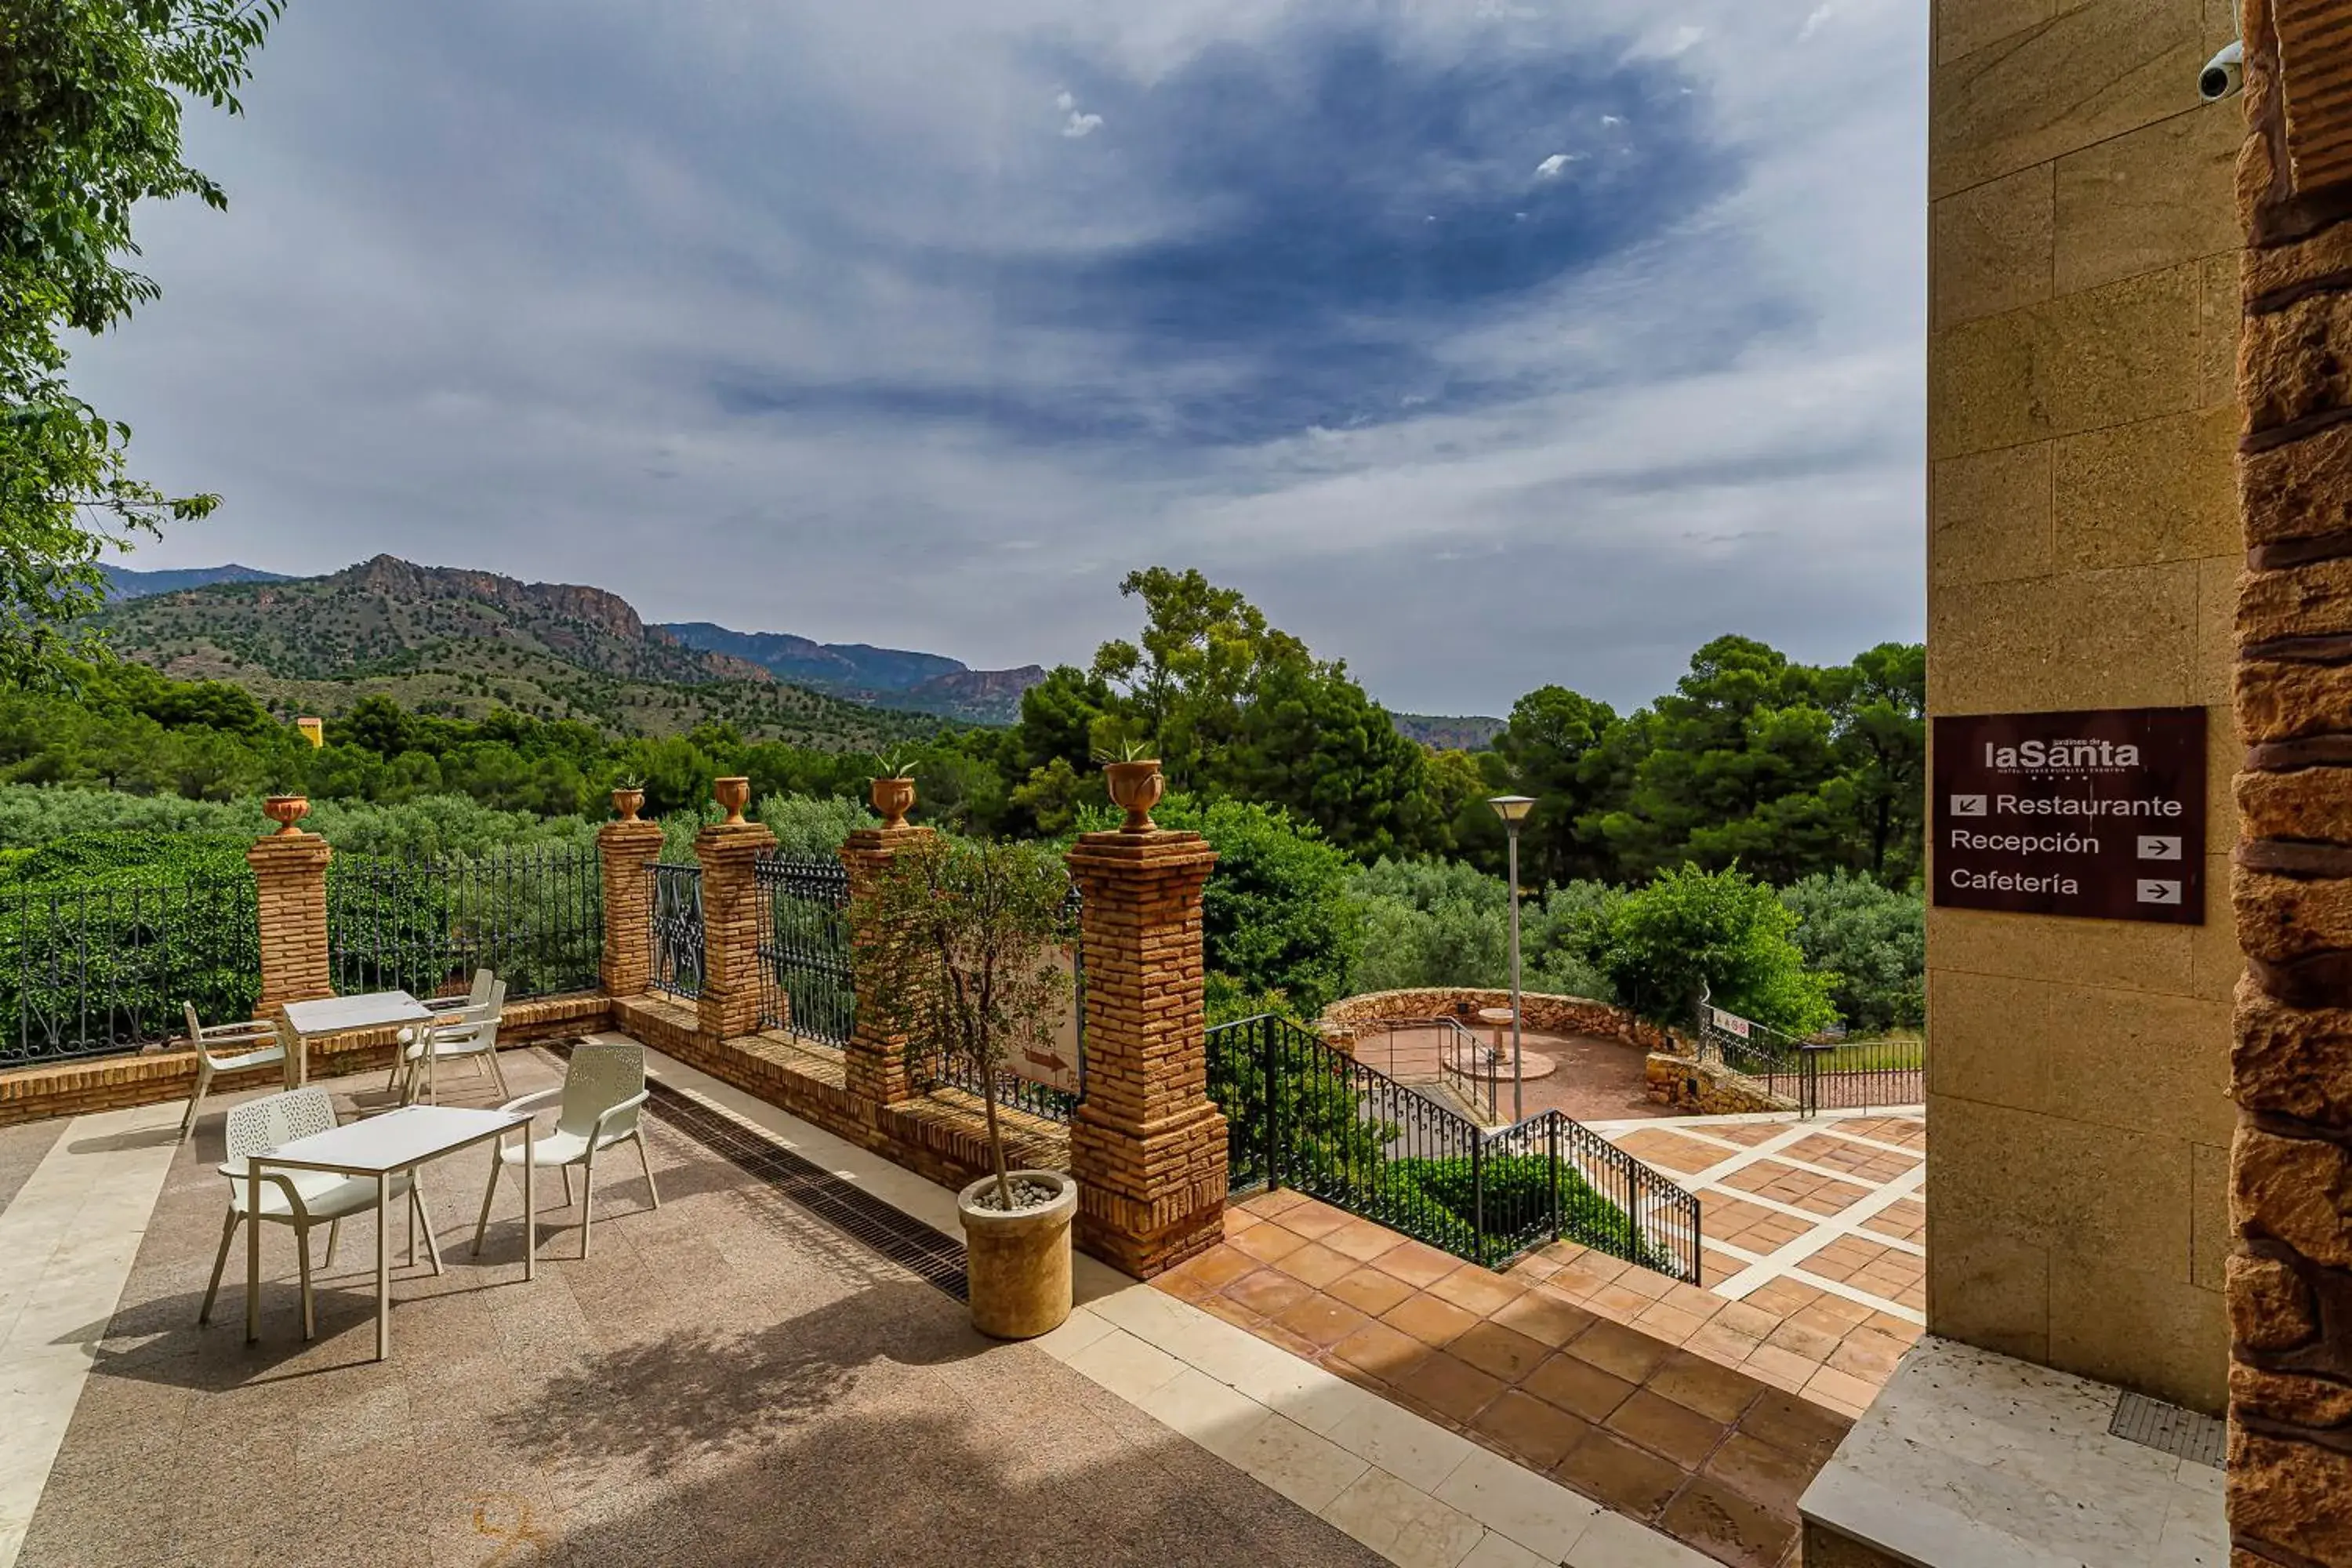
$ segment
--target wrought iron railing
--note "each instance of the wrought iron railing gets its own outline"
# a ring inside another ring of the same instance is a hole
[[[1485,1266],[1501,1267],[1531,1247],[1563,1237],[1687,1281],[1699,1279],[1699,1205],[1696,1196],[1563,1114],[1552,1110],[1493,1132],[1357,1060],[1286,1018],[1265,1014],[1211,1029],[1208,1035],[1209,1090],[1228,1119],[1230,1183],[1237,1189],[1286,1185]]]
[[[489,968],[507,983],[509,998],[520,999],[594,988],[599,982],[604,920],[601,864],[593,845],[539,847],[471,856],[436,858],[339,854],[330,863],[328,877],[328,942],[331,982],[342,993],[398,989],[425,996],[463,992],[476,969]]]
[[[0,1038],[0,1064],[8,1066],[133,1050],[185,1033],[184,1004],[192,1005],[205,1024],[250,1016],[259,995],[260,978],[256,888],[249,870],[236,868],[133,886],[49,887],[0,890],[0,1014],[8,1029]]]
[[[769,855],[756,862],[761,1028],[783,1028],[835,1046],[845,1045],[855,1033],[856,1013],[846,872],[840,861]]]
[[[702,874],[699,865],[657,862],[648,868],[651,889],[648,935],[650,961],[649,984],[656,991],[688,999],[700,996],[705,965]]]
[[[1441,1015],[1436,1021],[1440,1033],[1439,1068],[1441,1081],[1473,1112],[1483,1112],[1482,1121],[1489,1127],[1501,1120],[1499,1111],[1501,1065],[1507,1063],[1507,1047],[1500,1052],[1489,1040],[1483,1040],[1454,1016]]]
[[[1924,1041],[1916,1038],[1801,1040],[1714,1005],[1703,993],[1696,1021],[1701,1059],[1712,1060],[1809,1118],[1822,1110],[1874,1110],[1924,1103]]]

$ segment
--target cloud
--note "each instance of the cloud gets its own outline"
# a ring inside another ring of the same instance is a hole
[[[1696,0],[1664,26],[1648,3],[1419,8],[1196,0],[888,0],[747,16],[734,0],[677,0],[656,16],[626,0],[415,1],[403,7],[294,7],[270,40],[240,121],[190,112],[192,155],[230,190],[231,210],[141,209],[140,237],[165,299],[76,357],[82,390],[134,427],[142,472],[228,498],[215,519],[174,531],[137,563],[329,570],[378,551],[618,588],[648,614],[937,649],[987,665],[1076,658],[1133,626],[1118,574],[1155,560],[1210,569],[1403,708],[1495,711],[1544,679],[1630,704],[1663,689],[1705,635],[1737,628],[1822,658],[1920,628],[1921,43],[1897,7],[1849,7],[1799,46],[1783,13],[1743,0]],[[1630,129],[1575,163],[1598,118]],[[1511,637],[1480,611],[1507,599]]]
[[[1800,41],[1809,39],[1833,16],[1837,8],[1833,0],[1825,0],[1809,13],[1798,34]]]

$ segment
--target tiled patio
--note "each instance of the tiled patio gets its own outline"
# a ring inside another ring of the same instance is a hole
[[[1728,1300],[1755,1302],[1785,1321],[1811,1303],[1832,1300],[1891,1332],[1925,1324],[1926,1123],[1921,1112],[1831,1112],[1802,1121],[1779,1116],[1690,1118],[1591,1124],[1612,1141],[1700,1195],[1703,1211],[1703,1282]]]
[[[651,1142],[664,1206],[651,1211],[630,1162],[603,1184],[593,1257],[578,1259],[576,1215],[549,1189],[539,1279],[520,1280],[519,1206],[509,1186],[479,1263],[467,1255],[482,1163],[462,1156],[431,1168],[427,1192],[447,1271],[396,1270],[392,1361],[373,1363],[373,1224],[351,1225],[320,1295],[320,1338],[300,1342],[288,1236],[267,1237],[262,1342],[247,1347],[235,1267],[210,1329],[194,1324],[224,1203],[217,1113],[178,1150],[169,1105],[14,1131],[0,1144],[0,1231],[34,1239],[0,1282],[0,1370],[11,1393],[0,1474],[25,1496],[24,1564],[580,1563],[1376,1563],[1455,1568],[1692,1568],[1676,1543],[1190,1306],[1080,1260],[1081,1309],[1066,1329],[1025,1346],[982,1341],[956,1302],[703,1143],[656,1121]],[[952,1227],[952,1195],[658,1057],[655,1075],[930,1226]],[[554,1058],[519,1050],[505,1058],[516,1093],[555,1081]],[[367,1099],[381,1079],[330,1086]]]

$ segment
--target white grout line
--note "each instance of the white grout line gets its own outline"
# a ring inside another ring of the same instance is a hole
[[[89,1373],[98,1345],[114,1313],[177,1149],[176,1126],[184,1106],[173,1102],[81,1116],[70,1121],[0,1215],[0,1258],[8,1260],[8,1281],[0,1285],[0,1386],[9,1390],[6,1422],[0,1425],[0,1568],[14,1565]]]
[[[1715,1288],[1717,1293],[1738,1300],[1840,1237],[1859,1229],[1864,1221],[1910,1194],[1913,1188],[1924,1181],[1925,1168],[1897,1178],[1833,1216],[1825,1216],[1814,1228],[1781,1246],[1759,1263],[1753,1264]]]
[[[1837,1280],[1816,1275],[1799,1268],[1789,1269],[1779,1277],[1810,1287],[1924,1327],[1927,1321],[1923,1312]]]

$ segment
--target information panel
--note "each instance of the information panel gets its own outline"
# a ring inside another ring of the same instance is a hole
[[[1936,717],[1930,817],[1933,901],[1937,906],[2201,925],[2204,920],[2207,710],[2201,708]]]

